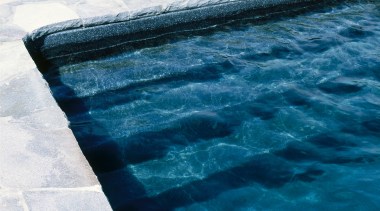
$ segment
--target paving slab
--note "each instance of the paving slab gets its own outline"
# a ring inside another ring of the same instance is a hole
[[[79,18],[79,16],[72,10],[68,7],[60,3],[56,3],[52,2],[53,3],[31,3],[20,5],[15,7],[15,10],[13,19],[13,23],[19,26],[25,30],[25,31],[30,32],[40,27],[50,24],[60,22],[67,20]]]
[[[40,190],[36,190],[28,191],[24,192],[25,202],[30,211],[39,211],[43,210],[56,211],[65,210],[69,211],[76,210],[82,210],[101,211],[105,210],[104,204],[102,202],[106,200],[106,199],[99,186],[92,189],[77,189],[69,190],[71,189]]]
[[[21,41],[1,43],[0,48],[0,63],[2,67],[0,77],[0,204],[0,210],[29,210],[33,207],[41,205],[36,204],[46,198],[46,190],[53,189],[54,193],[62,191],[66,193],[66,202],[74,207],[92,206],[94,199],[99,210],[111,210],[110,206],[101,189],[98,181],[87,161],[83,155],[70,129],[64,114],[56,104],[45,81],[29,57]],[[34,191],[32,199],[28,204],[24,203],[23,194],[44,187],[44,191]],[[64,210],[60,200],[55,201],[46,201],[50,207],[56,210]],[[86,192],[81,193],[82,202],[76,200],[78,193],[72,190],[80,191],[86,188]],[[69,203],[69,195],[74,199]],[[39,201],[35,198],[40,194]],[[70,191],[66,192],[68,187]]]
[[[0,190],[0,210],[15,211],[23,211],[28,209],[21,192],[19,191]]]

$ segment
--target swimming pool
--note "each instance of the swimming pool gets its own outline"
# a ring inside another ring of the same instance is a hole
[[[380,206],[380,45],[380,1],[346,1],[338,4],[330,4],[316,10],[287,13],[283,15],[245,17],[232,23],[217,25],[199,34],[190,32],[147,47],[124,51],[108,57],[50,67],[44,75],[58,103],[70,120],[70,125],[84,153],[97,175],[114,209],[163,210],[179,209],[198,210],[267,210],[321,209],[378,210]]]

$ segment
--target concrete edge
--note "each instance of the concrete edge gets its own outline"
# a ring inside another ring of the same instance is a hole
[[[134,44],[138,45],[148,40],[156,38],[160,36],[193,29],[209,27],[216,22],[225,22],[229,19],[258,10],[274,9],[276,7],[286,7],[303,6],[313,2],[324,2],[315,0],[269,0],[264,2],[259,0],[239,0],[235,1],[213,4],[195,8],[184,8],[172,11],[162,11],[158,8],[148,8],[131,14],[127,12],[112,16],[103,16],[85,19],[76,19],[50,25],[40,28],[27,35],[23,38],[24,43],[29,53],[41,72],[47,72],[50,67],[58,66],[69,63],[74,63],[113,53],[119,48],[126,49]]]
[[[47,35],[59,32],[73,29],[84,28],[95,26],[110,24],[143,18],[155,16],[170,13],[188,10],[205,8],[228,4],[236,4],[234,3],[242,4],[246,3],[253,4],[256,6],[267,7],[271,5],[274,6],[274,5],[290,3],[308,1],[306,0],[269,0],[264,3],[259,0],[231,0],[229,1],[210,3],[206,5],[196,7],[192,6],[180,8],[176,8],[172,9],[170,7],[165,10],[159,6],[149,7],[134,11],[127,11],[119,13],[115,15],[109,15],[80,19],[74,19],[47,25],[35,30],[28,34],[33,40],[34,40]]]

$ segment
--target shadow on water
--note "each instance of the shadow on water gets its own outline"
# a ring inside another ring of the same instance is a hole
[[[106,109],[110,105],[116,106],[132,102],[137,100],[146,99],[150,97],[140,91],[146,88],[150,87],[150,90],[159,90],[159,87],[166,86],[172,89],[179,87],[184,86],[190,83],[194,83],[208,81],[217,80],[221,78],[223,74],[238,73],[238,69],[228,60],[219,63],[213,64],[207,64],[200,67],[195,68],[191,68],[183,72],[178,72],[161,77],[153,79],[135,82],[117,89],[109,90],[104,90],[94,95],[87,97],[83,97],[82,101],[92,101],[91,110],[102,109]],[[154,94],[162,94],[158,91],[154,91]],[[111,90],[113,92],[112,96],[108,95]],[[99,100],[90,100],[92,99],[101,99]]]
[[[57,101],[60,107],[65,111],[71,123],[71,127],[86,157],[97,175],[112,206],[116,210],[169,210],[212,199],[227,191],[252,185],[259,184],[266,188],[279,188],[289,182],[301,181],[306,182],[313,182],[315,178],[324,174],[323,170],[312,167],[300,169],[293,161],[306,160],[321,160],[321,156],[307,153],[305,159],[301,156],[294,158],[298,149],[293,150],[291,143],[284,149],[277,152],[258,155],[251,158],[246,162],[231,168],[209,175],[204,179],[195,181],[185,185],[165,191],[155,196],[149,197],[144,187],[132,173],[125,166],[164,157],[171,146],[188,146],[203,141],[230,136],[236,126],[248,118],[260,118],[264,121],[273,117],[277,111],[268,111],[263,108],[278,103],[274,94],[264,94],[253,102],[248,102],[232,107],[228,107],[217,111],[201,112],[180,119],[168,128],[157,131],[143,132],[124,138],[122,148],[99,123],[90,116],[88,106],[83,99],[76,97],[74,91],[62,83],[58,74],[53,72],[45,75],[56,95],[65,93],[65,97],[57,96]],[[356,146],[351,143],[330,139],[326,141],[316,138],[309,142],[325,148],[337,148],[341,145],[345,147]],[[367,124],[370,129],[377,126],[377,122]],[[55,93],[59,89],[60,93]]]
[[[307,169],[301,173],[295,173],[294,165],[292,165],[285,160],[268,153],[266,154],[257,155],[251,158],[246,162],[229,169],[210,175],[204,179],[195,181],[185,185],[165,191],[153,197],[145,197],[126,204],[118,210],[172,210],[176,208],[190,205],[194,203],[198,203],[209,200],[216,197],[222,193],[231,190],[253,185],[256,183],[270,189],[273,188],[279,188],[289,182],[301,181],[308,182],[314,181],[316,176],[324,175],[324,171],[317,168],[311,168]]]
[[[245,162],[231,168],[220,171],[210,175],[203,179],[194,181],[179,187],[173,188],[153,196],[149,197],[144,187],[126,166],[160,158],[166,155],[170,147],[187,146],[203,141],[230,136],[236,127],[249,118],[258,118],[265,121],[274,117],[281,106],[278,100],[280,95],[286,96],[285,101],[291,105],[300,106],[311,106],[307,94],[296,88],[278,94],[270,93],[265,93],[257,97],[256,101],[248,102],[214,111],[196,113],[180,119],[169,127],[158,131],[149,131],[136,134],[126,138],[122,148],[109,134],[89,113],[87,102],[80,98],[76,97],[74,91],[62,83],[58,74],[53,72],[45,75],[57,97],[58,104],[65,111],[71,123],[71,127],[85,155],[98,177],[106,194],[115,210],[170,210],[181,207],[210,200],[227,191],[248,186],[259,185],[267,189],[280,188],[290,182],[312,182],[324,174],[324,170],[318,167],[318,163],[344,165],[375,162],[380,157],[367,153],[352,153],[362,144],[355,139],[344,136],[339,133],[324,133],[309,138],[302,142],[290,142],[282,149],[269,153],[261,154],[251,157]],[[380,125],[377,119],[362,121],[361,130],[369,131],[378,136]]]
[[[270,188],[280,187],[286,183],[297,178],[302,181],[312,181],[313,173],[308,170],[299,175],[294,173],[293,168],[285,159],[269,154],[256,156],[246,163],[240,165],[209,176],[204,180],[196,181],[188,185],[167,191],[153,198],[149,198],[144,187],[126,167],[130,164],[135,164],[164,157],[171,148],[185,147],[199,142],[228,137],[234,132],[234,128],[238,126],[244,121],[250,118],[259,118],[264,121],[273,118],[279,108],[272,111],[265,108],[278,103],[278,96],[273,93],[265,94],[258,97],[256,101],[243,103],[232,107],[227,107],[214,111],[208,111],[196,112],[189,116],[181,118],[166,128],[156,131],[144,131],[116,141],[104,127],[88,113],[93,107],[88,104],[87,99],[77,97],[72,89],[60,81],[60,74],[55,71],[51,71],[44,76],[48,82],[59,105],[66,113],[73,131],[85,156],[96,173],[109,200],[115,210],[127,210],[133,207],[140,209],[148,209],[153,207],[165,210],[207,200],[217,196],[225,191],[246,186],[254,182],[261,184],[265,187]],[[212,73],[212,77],[196,78],[197,81],[207,81],[211,79],[218,80]],[[145,86],[161,84],[157,81],[142,85]],[[224,71],[231,71],[230,65],[225,65]],[[172,197],[180,197],[173,201]],[[182,80],[180,77],[172,80]],[[136,88],[131,85],[131,89]],[[204,191],[208,189],[213,191]]]
[[[153,132],[145,132],[139,133],[127,138],[124,148],[125,154],[125,158],[128,163],[134,164],[150,160],[162,158],[166,155],[170,148],[174,147],[191,145],[197,142],[210,140],[212,139],[226,137],[232,134],[233,131],[232,126],[229,121],[221,117],[217,113],[211,112],[198,112],[188,117],[180,119],[169,128]]]
[[[349,164],[368,163],[375,162],[380,157],[375,153],[362,152],[358,151],[358,146],[362,143],[356,143],[358,139],[351,139],[347,137],[343,136],[339,134],[319,134],[308,139],[302,142],[291,142],[287,144],[285,148],[274,152],[274,154],[287,160],[292,161],[297,163],[308,162],[317,162],[327,164]]]
[[[274,151],[270,153],[259,154],[247,159],[247,161],[228,169],[209,175],[203,179],[194,181],[179,187],[170,189],[151,197],[145,197],[134,200],[121,206],[116,210],[171,210],[181,207],[188,206],[194,203],[200,203],[212,199],[225,192],[240,188],[252,186],[256,184],[268,189],[280,188],[288,183],[301,182],[309,183],[314,181],[319,177],[325,174],[321,164],[350,165],[377,162],[380,156],[375,153],[361,152],[355,152],[361,143],[355,138],[350,138],[338,133],[326,133],[313,136],[303,142],[290,142],[282,149]],[[375,127],[378,126],[376,121]]]
[[[127,137],[122,140],[115,140],[103,126],[100,122],[92,118],[89,112],[94,108],[92,104],[90,105],[89,101],[93,102],[92,98],[81,98],[76,96],[75,92],[61,81],[60,73],[55,70],[52,70],[43,76],[48,82],[59,105],[65,112],[70,122],[70,126],[83,152],[99,179],[106,194],[109,199],[112,206],[115,210],[122,205],[143,197],[147,194],[143,186],[127,169],[128,164],[134,164],[156,159],[161,158],[166,155],[169,149],[174,146],[187,146],[202,141],[225,137],[231,135],[235,126],[240,123],[231,119],[227,120],[228,116],[220,114],[216,112],[198,112],[186,117],[180,119],[168,128],[158,131],[151,131],[143,132]],[[224,63],[222,64],[216,64],[212,67],[206,66],[202,69],[191,73],[192,77],[184,75],[180,77],[176,75],[166,78],[152,81],[142,84],[134,84],[122,90],[123,93],[128,93],[130,88],[131,90],[147,86],[155,86],[166,83],[180,82],[177,85],[186,83],[204,81],[219,80],[222,69],[224,73],[234,71],[230,63]],[[205,71],[205,75],[193,74]]]

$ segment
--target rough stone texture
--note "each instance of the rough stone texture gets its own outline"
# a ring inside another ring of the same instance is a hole
[[[71,131],[68,127],[68,123],[63,113],[54,100],[46,83],[30,58],[21,41],[0,42],[0,168],[0,210],[30,210],[35,207],[39,210],[61,210],[65,208],[60,200],[47,200],[46,193],[51,189],[59,193],[65,194],[65,202],[74,207],[82,207],[89,206],[91,211],[94,203],[100,210],[111,210],[108,202],[101,190],[96,177],[84,157]],[[30,200],[26,205],[24,194],[34,191]],[[43,201],[48,203],[49,209],[39,209]],[[35,191],[41,189],[43,187],[43,192]]]
[[[25,35],[25,31],[19,27],[15,25],[5,24],[1,24],[0,27],[0,31],[2,32],[0,35],[0,42],[13,41],[19,40]]]
[[[82,210],[101,211],[105,210],[104,204],[102,202],[106,200],[104,195],[101,191],[99,186],[97,191],[95,186],[94,190],[89,189],[77,190],[75,189],[71,190],[61,189],[41,190],[27,191],[23,194],[25,199],[26,204],[30,211],[36,211],[47,210],[51,211],[68,210],[68,211],[75,210]]]
[[[12,78],[16,77],[20,74],[24,73],[28,73],[35,66],[32,60],[28,54],[21,40],[16,41],[10,40],[7,42],[0,42],[0,65],[1,63],[0,70],[0,84],[3,85],[9,84],[9,82]],[[0,103],[0,109],[2,112],[3,103]],[[0,30],[0,36],[4,34],[4,32]],[[1,89],[0,90],[1,94],[6,92]],[[17,101],[14,102],[17,103]]]
[[[10,117],[6,118],[2,117],[0,123],[4,131],[2,133],[0,155],[0,168],[2,171],[0,175],[1,185],[10,188],[24,189],[45,187],[66,187],[70,188],[74,187],[93,186],[98,184],[95,176],[92,174],[91,169],[87,164],[81,152],[75,142],[66,140],[75,140],[69,129],[62,129],[44,132],[43,130],[25,126],[24,122]]]
[[[13,211],[22,211],[27,209],[27,207],[25,203],[21,192],[5,190],[0,190],[0,210]]]
[[[62,4],[58,3],[32,3],[16,6],[13,21],[13,23],[19,26],[25,30],[29,32],[33,30],[42,26],[63,21],[71,19],[75,19],[80,17],[76,13],[66,6]],[[32,16],[29,14],[34,14]]]

